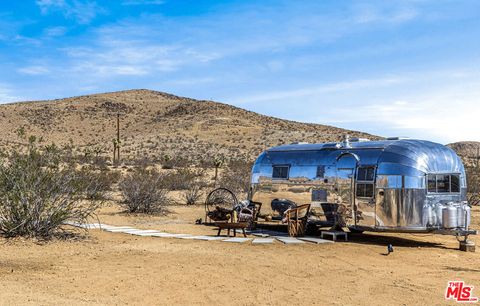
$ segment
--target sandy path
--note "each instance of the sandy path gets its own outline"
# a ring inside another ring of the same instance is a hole
[[[60,304],[80,305],[93,304],[104,305],[127,304],[141,305],[194,304],[277,305],[281,304],[388,305],[436,305],[445,304],[443,297],[448,280],[459,279],[480,288],[480,258],[478,253],[464,253],[456,250],[457,244],[453,237],[412,235],[407,234],[385,235],[369,234],[351,237],[351,243],[287,245],[278,243],[271,245],[236,244],[134,236],[92,230],[89,239],[78,242],[52,242],[45,245],[37,245],[30,241],[2,241],[0,248],[0,305],[27,304],[43,305]],[[181,223],[202,215],[201,208],[174,208],[178,212],[168,217],[138,217],[115,214],[114,207],[105,210],[100,216],[102,222],[133,225],[143,228],[163,228],[173,232],[192,232],[212,234],[212,228]],[[395,246],[395,252],[389,256],[383,255],[389,242]],[[474,211],[475,226],[479,228],[480,211],[477,207]],[[476,289],[475,294],[480,297],[480,289]]]

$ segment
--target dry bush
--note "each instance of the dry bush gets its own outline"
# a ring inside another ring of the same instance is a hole
[[[78,185],[85,190],[85,195],[87,199],[96,200],[103,200],[107,198],[107,193],[113,190],[113,185],[119,182],[122,173],[115,171],[111,171],[107,168],[104,170],[97,170],[92,167],[84,166],[81,170],[77,171],[78,181]]]
[[[184,193],[183,195],[187,205],[193,205],[197,203],[202,196],[203,194],[201,190],[201,187],[197,184],[192,184]]]
[[[185,190],[190,188],[194,183],[200,184],[201,178],[204,174],[204,171],[200,169],[194,169],[182,168],[184,169],[179,169],[174,172],[167,174],[164,179],[167,183],[168,188],[171,190]]]
[[[468,201],[470,205],[480,205],[480,168],[478,165],[474,167],[470,167],[466,168],[467,179],[468,189]]]
[[[240,194],[244,195],[249,192],[250,186],[250,181],[251,171],[253,163],[241,160],[236,160],[230,162],[227,167],[224,171],[221,177],[218,185],[221,187],[226,188]]]
[[[165,180],[165,176],[153,170],[149,170],[141,169],[126,177],[120,182],[119,187],[124,199],[122,204],[130,213],[145,213],[149,214],[158,213],[163,213],[167,212],[166,206],[170,204],[171,200],[168,196],[168,186]]]
[[[0,233],[8,237],[23,236],[47,239],[66,231],[60,226],[67,221],[81,223],[86,223],[88,217],[92,216],[101,202],[85,200],[86,193],[97,193],[96,188],[88,183],[80,183],[84,179],[70,168],[63,168],[59,161],[60,151],[53,147],[40,151],[35,147],[32,141],[27,153],[14,152],[0,161]]]

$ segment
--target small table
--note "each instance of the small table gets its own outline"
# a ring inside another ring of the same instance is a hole
[[[336,241],[338,236],[344,236],[345,241],[348,241],[347,234],[346,232],[340,231],[322,231],[321,233],[321,237],[323,240],[324,236],[324,235],[328,235],[332,236],[332,240],[335,241]]]
[[[227,229],[228,231],[227,233],[230,238],[230,230],[233,229],[234,235],[235,238],[236,236],[236,229],[241,229],[243,233],[244,237],[248,237],[246,235],[245,229],[248,225],[248,222],[238,222],[234,223],[224,222],[215,222],[215,224],[218,228],[218,231],[217,236],[220,236],[220,234],[223,229]]]

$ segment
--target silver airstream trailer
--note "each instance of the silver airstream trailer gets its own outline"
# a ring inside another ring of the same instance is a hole
[[[263,203],[262,211],[274,201],[289,201],[299,204],[312,203],[310,222],[341,225],[357,231],[432,232],[462,236],[477,233],[469,229],[470,217],[470,208],[467,203],[465,170],[461,160],[454,151],[443,145],[427,141],[394,138],[378,141],[370,141],[366,139],[347,139],[338,143],[310,144],[301,143],[281,146],[268,149],[259,156],[252,169],[250,200]]]

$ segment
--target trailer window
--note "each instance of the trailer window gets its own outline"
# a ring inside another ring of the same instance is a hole
[[[272,178],[277,179],[288,179],[289,175],[289,166],[273,166],[273,169]]]
[[[372,198],[374,194],[374,180],[375,168],[373,167],[359,167],[357,171],[356,195],[357,197],[361,197]]]
[[[358,168],[357,179],[359,181],[373,181],[374,179],[374,167],[360,167]]]
[[[427,176],[428,184],[428,192],[433,193],[456,193],[460,192],[460,176],[455,174],[431,174]]]
[[[356,194],[357,198],[358,197],[372,198],[373,196],[374,190],[373,185],[374,187],[373,183],[371,184],[361,183],[357,183]]]
[[[436,175],[428,175],[428,192],[432,192],[435,193],[436,191]]]
[[[452,175],[450,176],[451,180],[451,192],[456,193],[460,192],[460,176],[458,175]]]

